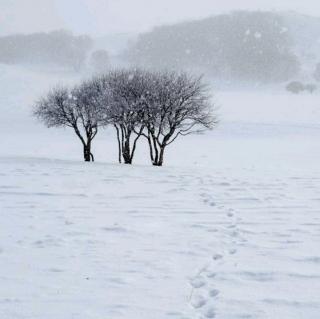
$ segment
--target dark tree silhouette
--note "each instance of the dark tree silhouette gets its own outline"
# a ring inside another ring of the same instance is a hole
[[[36,103],[34,115],[49,127],[71,127],[79,138],[83,146],[84,161],[95,161],[91,149],[93,140],[97,134],[99,127],[112,125],[116,128],[120,163],[132,164],[138,141],[142,135],[147,139],[152,164],[156,166],[163,166],[166,147],[172,144],[180,136],[184,136],[213,128],[217,123],[217,119],[214,114],[208,87],[200,78],[194,77],[186,73],[168,72],[154,72],[141,69],[131,69],[127,70],[115,70],[102,76],[98,76],[75,87],[71,90],[65,87],[55,88]]]
[[[119,153],[119,162],[121,163],[123,158],[124,164],[130,164],[132,163],[138,141],[142,134],[145,127],[142,117],[145,106],[145,97],[148,91],[148,84],[151,74],[148,72],[141,70],[131,69],[133,70],[120,70],[112,71],[103,78],[108,87],[109,103],[105,105],[105,113],[109,123],[115,127],[117,134]]]
[[[142,133],[148,140],[152,164],[156,166],[162,166],[164,159],[164,153],[167,146],[171,144],[180,136],[184,136],[201,131],[204,129],[212,129],[217,122],[217,118],[213,116],[213,112],[207,85],[203,83],[202,78],[195,78],[185,73],[167,72],[160,72],[153,75],[153,80],[149,82],[147,101],[143,116],[144,122],[147,132]]]
[[[83,146],[83,152],[84,160],[88,162],[95,160],[91,150],[93,140],[98,132],[98,127],[106,123],[101,107],[103,103],[103,89],[100,82],[96,80],[91,81],[85,82],[72,90],[71,91],[65,87],[56,88],[51,90],[46,97],[41,98],[36,104],[34,114],[36,117],[49,127],[71,127],[79,138]]]

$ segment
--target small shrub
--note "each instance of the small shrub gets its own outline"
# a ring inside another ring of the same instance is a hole
[[[294,82],[290,82],[286,87],[286,90],[292,93],[297,94],[298,94],[304,91],[305,89],[305,87],[301,82],[297,81],[292,81]]]

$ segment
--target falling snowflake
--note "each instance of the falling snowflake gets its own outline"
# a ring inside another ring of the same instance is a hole
[[[254,36],[256,39],[260,39],[262,36],[263,35],[259,32],[255,32]]]

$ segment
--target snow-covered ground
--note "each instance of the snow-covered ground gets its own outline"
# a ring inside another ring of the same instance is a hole
[[[21,69],[0,66],[0,114],[0,141],[0,319],[110,319],[215,318],[228,319],[245,318],[318,319],[320,312],[320,95],[294,96],[281,91],[231,92],[216,92],[221,122],[216,130],[201,136],[192,136],[182,139],[170,148],[163,168],[150,167],[143,144],[139,147],[135,165],[123,166],[116,163],[116,147],[114,131],[101,132],[94,144],[97,163],[82,163],[81,146],[71,131],[43,128],[30,117],[30,105],[37,96],[57,81],[75,81],[72,75],[55,74],[50,76]]]

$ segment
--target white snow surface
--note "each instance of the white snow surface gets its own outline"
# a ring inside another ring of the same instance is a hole
[[[47,129],[36,123],[30,115],[31,102],[57,81],[72,82],[76,80],[72,75],[42,73],[0,65],[0,128],[1,136],[0,161],[0,319],[160,319],[164,318],[183,319],[206,318],[237,319],[251,318],[318,319],[320,315],[320,178],[319,170],[320,150],[320,98],[318,94],[296,96],[277,90],[247,92],[235,91],[215,92],[215,101],[219,106],[220,124],[215,131],[182,139],[168,149],[165,167],[155,168],[149,164],[145,147],[141,140],[134,166],[118,165],[115,135],[112,130],[101,131],[94,145],[95,163],[82,163],[81,144],[70,130]]]

